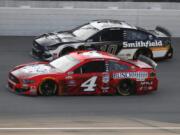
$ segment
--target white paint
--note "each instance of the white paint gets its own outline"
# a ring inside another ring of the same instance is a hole
[[[26,127],[22,128],[15,127],[11,128],[8,127],[0,128],[0,131],[4,130],[9,131],[14,131],[21,130],[19,131],[26,130],[180,130],[180,125],[179,127],[173,126],[175,127],[50,127],[52,128],[48,127],[50,128],[46,127],[34,127],[30,128]]]
[[[153,55],[154,58],[158,58],[163,57],[166,55],[167,51],[168,50],[160,50],[158,51],[152,51]]]

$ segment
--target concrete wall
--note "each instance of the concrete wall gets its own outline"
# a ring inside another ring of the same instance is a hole
[[[28,6],[34,8],[59,8],[66,7],[83,8],[102,8],[117,7],[120,9],[152,9],[156,8],[163,9],[180,9],[180,3],[168,2],[97,2],[99,1],[94,2],[80,1],[55,1],[33,0],[0,0],[0,7],[15,7]],[[130,1],[132,0],[128,0]]]
[[[81,24],[89,21],[95,19],[101,19],[106,18],[124,20],[131,24],[141,26],[145,28],[151,29],[155,28],[156,25],[160,25],[167,28],[175,37],[180,37],[180,10],[168,9],[122,9],[112,8],[102,9],[80,8],[64,7],[66,8],[26,8],[28,7],[21,8],[13,7],[15,8],[5,7],[0,7],[0,35],[21,35],[19,36],[25,35],[29,36],[30,35],[38,35],[42,33],[55,31],[60,30],[65,30],[70,29]]]

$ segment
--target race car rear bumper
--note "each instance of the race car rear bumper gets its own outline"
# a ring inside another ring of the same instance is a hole
[[[157,91],[158,87],[158,79],[156,78],[150,78],[148,79],[144,80],[146,81],[142,81],[138,82],[137,89],[137,94],[141,94],[148,93],[155,91]]]
[[[173,49],[174,48],[170,47],[166,55],[167,60],[168,59],[171,59],[173,56]]]

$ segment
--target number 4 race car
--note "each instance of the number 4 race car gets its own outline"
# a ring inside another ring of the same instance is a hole
[[[158,82],[155,69],[156,63],[149,59],[145,57],[140,58],[144,61],[138,60],[130,61],[120,59],[112,55],[105,52],[87,51],[81,51],[75,52],[63,56],[49,63],[47,62],[37,62],[28,64],[20,65],[16,67],[9,73],[8,84],[9,88],[14,92],[21,94],[28,95],[42,95],[46,96],[55,95],[110,95],[119,94],[125,96],[133,94],[138,94],[150,92],[157,90]]]
[[[132,59],[137,59],[139,55],[144,55],[150,58],[155,59],[163,58],[165,59],[172,58],[173,54],[173,49],[171,45],[171,35],[168,31],[161,27],[158,27],[154,30],[147,30],[137,27],[130,25],[123,21],[113,20],[95,20],[81,26],[72,30],[68,31],[55,32],[42,35],[36,38],[33,42],[32,54],[33,56],[42,60],[50,61],[58,57],[66,54],[73,51],[82,50],[92,50],[105,51],[116,55],[121,58]]]

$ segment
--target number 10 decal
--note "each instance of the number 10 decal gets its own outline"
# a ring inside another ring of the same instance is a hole
[[[116,54],[117,48],[118,50],[118,45],[114,44],[110,45],[104,45],[99,49],[103,51],[107,51],[107,52],[112,54]]]
[[[95,91],[96,84],[97,76],[94,76],[92,77],[83,83],[82,82],[81,87],[85,88],[84,91],[89,92]]]

